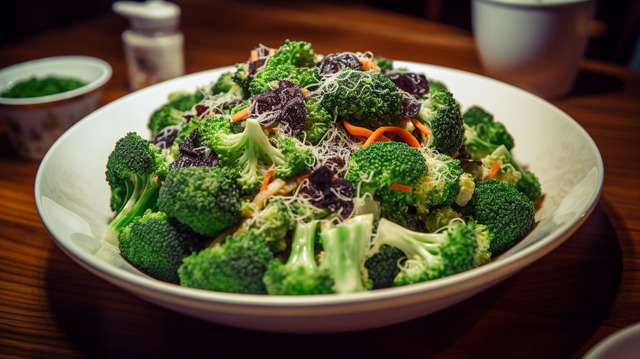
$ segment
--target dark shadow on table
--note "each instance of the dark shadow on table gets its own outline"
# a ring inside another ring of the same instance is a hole
[[[570,95],[577,96],[586,96],[595,95],[613,92],[623,87],[624,83],[623,79],[613,76],[586,70],[583,69],[579,72]]]
[[[82,356],[94,358],[200,358],[251,358],[269,356],[280,358],[361,358],[402,357],[429,358],[438,354],[462,357],[494,358],[513,357],[513,353],[519,353],[519,358],[570,358],[585,343],[610,310],[620,284],[621,270],[621,256],[615,231],[603,210],[598,206],[576,235],[554,251],[554,260],[545,257],[506,281],[468,300],[436,313],[398,325],[350,333],[309,335],[266,333],[240,329],[210,323],[182,315],[145,302],[83,270],[56,248],[50,251],[49,268],[46,279],[49,304],[55,319]],[[537,284],[537,275],[550,271],[557,273],[557,281]],[[523,326],[532,328],[532,337],[520,337],[511,328]],[[549,344],[564,351],[546,352],[544,346]],[[70,273],[76,278],[79,271],[81,280],[68,281]],[[138,307],[135,312],[120,309]],[[583,252],[584,256],[574,256],[575,251]],[[586,258],[596,258],[587,262]]]

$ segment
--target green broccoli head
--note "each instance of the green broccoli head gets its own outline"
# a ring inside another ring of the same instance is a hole
[[[221,74],[211,87],[211,94],[216,95],[226,93],[233,88],[236,84],[233,79],[234,73],[230,71]]]
[[[379,71],[363,71],[346,68],[340,72],[325,79],[320,89],[321,96],[320,100],[322,105],[330,114],[347,119],[352,125],[364,127],[374,130],[382,126],[396,126],[402,119],[402,93],[392,81]]]
[[[425,154],[428,171],[423,175],[415,186],[415,201],[414,205],[419,213],[425,214],[429,213],[432,209],[441,206],[449,206],[453,205],[460,190],[460,178],[464,172],[460,165],[460,161],[444,154],[439,154],[431,152]]]
[[[466,206],[462,207],[461,212],[465,218],[472,219],[478,223],[486,226],[492,237],[490,244],[490,252],[494,255],[501,254],[526,236],[532,229],[535,222],[535,209],[532,201],[524,194],[511,185],[494,179],[478,181],[473,196]]]
[[[504,145],[501,145],[490,154],[481,160],[485,167],[490,168],[493,162],[500,162],[500,168],[493,178],[500,181],[514,185],[519,191],[523,193],[532,201],[538,198],[541,194],[541,185],[537,177],[533,172],[522,169],[515,160],[509,151]]]
[[[251,217],[244,221],[236,233],[240,233],[244,232],[253,231],[263,236],[269,241],[272,251],[276,253],[284,251],[288,246],[287,241],[287,237],[290,231],[294,229],[296,223],[289,210],[289,206],[282,197],[271,197],[262,209],[256,212],[253,212]]]
[[[377,253],[377,248],[385,244],[400,249],[406,257],[400,271],[393,280],[393,285],[397,286],[418,283],[447,276],[477,267],[480,262],[479,257],[478,242],[476,238],[476,232],[472,224],[461,221],[452,221],[442,232],[430,233],[411,231],[397,224],[383,218],[379,222],[373,252]]]
[[[268,267],[269,262],[274,258],[266,238],[251,231],[234,236],[227,236],[224,242],[202,250],[187,257],[178,270],[181,285],[189,287],[221,292],[251,294],[267,294],[263,280],[264,274]]]
[[[333,287],[334,282],[329,272],[326,268],[320,268],[317,264],[315,257],[315,241],[318,224],[317,220],[307,223],[297,223],[293,234],[291,249],[288,260],[284,263],[278,259],[271,260],[263,278],[268,294],[277,295],[302,295],[325,294],[334,293]]]
[[[170,171],[159,192],[158,201],[158,208],[171,217],[190,227],[197,233],[207,236],[214,237],[220,234],[225,230],[238,224],[241,219],[241,189],[236,180],[237,176],[235,171],[222,167],[183,167]]]
[[[456,101],[452,93],[447,90],[437,86],[432,86],[430,82],[430,87],[429,94],[420,99],[421,107],[416,117],[423,124],[430,129],[431,133],[429,147],[441,153],[452,157],[460,148],[463,143],[465,131],[463,119],[460,106]]]
[[[494,116],[481,107],[477,106],[473,106],[463,113],[463,120],[466,125],[472,128],[476,131],[476,135],[482,140],[494,145],[504,145],[510,151],[514,146],[514,139],[503,124],[494,120]]]
[[[316,55],[310,43],[304,42],[287,41],[269,57],[264,65],[255,74],[249,85],[249,92],[253,95],[273,90],[272,83],[276,83],[282,80],[287,80],[300,86],[300,88],[313,88],[319,84],[320,77],[317,71],[314,67],[316,64]]]
[[[387,58],[383,57],[373,57],[372,62],[380,68],[380,71],[384,72],[393,70],[393,61]]]
[[[312,144],[317,144],[328,131],[333,120],[333,116],[323,107],[318,99],[310,98],[312,99],[305,100],[304,104],[307,113],[307,117],[304,132],[298,136],[298,138]]]
[[[277,148],[281,151],[284,163],[275,166],[275,175],[277,178],[288,179],[310,172],[314,159],[314,157],[311,146],[306,145],[296,138],[285,134],[281,134],[274,139],[277,141]]]
[[[148,126],[152,133],[152,135],[156,135],[162,130],[170,126],[177,126],[183,124],[185,121],[184,115],[186,111],[179,110],[175,108],[168,104],[165,104],[158,109],[154,111],[150,117],[149,121]]]
[[[423,218],[425,228],[427,232],[436,232],[448,226],[452,220],[462,219],[462,214],[458,211],[449,206],[445,206],[443,207],[439,207],[432,210],[425,216]]]
[[[117,232],[131,222],[133,218],[141,216],[146,210],[155,208],[158,190],[161,182],[166,176],[168,172],[168,165],[165,161],[161,149],[133,132],[129,132],[127,135],[118,140],[108,158],[106,166],[106,178],[111,190],[110,206],[116,215],[108,225],[109,229]]]
[[[275,169],[275,177],[286,179],[299,175],[308,171],[313,159],[311,148],[295,138],[285,134],[281,134],[277,137],[271,138],[267,136],[256,118],[248,118],[245,122],[245,127],[243,133],[232,133],[227,120],[223,118],[207,120],[218,124],[203,131],[203,143],[216,152],[222,164],[237,169],[239,173],[239,182],[246,193],[254,193],[259,189],[266,173],[273,165]]]
[[[251,94],[249,88],[254,76],[249,73],[249,72],[247,63],[238,63],[235,65],[235,69],[232,73],[232,81],[238,85],[242,89],[243,97],[245,98],[249,98]]]
[[[394,282],[394,278],[400,273],[403,263],[406,258],[405,253],[398,248],[385,244],[379,246],[379,249],[373,254],[368,257],[365,262],[368,278],[371,283],[371,288],[376,289],[392,287]]]
[[[164,213],[147,210],[143,216],[135,218],[129,225],[121,230],[118,236],[118,244],[121,255],[135,267],[157,279],[177,284],[179,281],[178,270],[184,258],[204,248],[211,240],[194,232],[188,227],[170,218]]]
[[[413,187],[427,171],[425,160],[419,149],[411,147],[403,142],[388,141],[373,143],[366,147],[359,149],[352,154],[349,160],[349,168],[344,177],[353,184],[354,188],[359,188],[363,192],[375,192],[380,189],[389,187],[393,184],[400,184]]]
[[[186,112],[191,110],[193,106],[201,102],[204,98],[204,94],[201,90],[197,90],[193,94],[185,91],[176,91],[169,94],[168,98],[168,102],[157,109],[153,112],[149,119],[148,126],[151,131],[153,136],[157,135],[161,130],[169,126],[175,126],[180,125],[186,122],[184,116]]]

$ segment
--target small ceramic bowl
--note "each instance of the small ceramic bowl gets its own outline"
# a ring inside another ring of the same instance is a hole
[[[112,73],[111,66],[103,60],[91,57],[81,56],[59,56],[34,60],[13,65],[0,70],[0,94],[15,84],[21,81],[49,76],[64,78],[74,78],[86,84],[76,89],[56,94],[29,98],[16,98],[0,97],[0,115],[9,138],[17,154],[24,159],[33,160],[40,160],[57,138],[76,122],[99,107],[102,93]]]

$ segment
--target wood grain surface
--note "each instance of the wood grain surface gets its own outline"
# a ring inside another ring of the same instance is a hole
[[[310,335],[288,335],[248,331],[204,322],[152,305],[92,275],[67,257],[56,245],[38,217],[32,189],[39,163],[20,160],[13,153],[4,129],[0,127],[0,358],[181,358],[310,357],[503,358],[580,358],[587,350],[613,332],[640,321],[640,74],[622,66],[586,59],[574,91],[569,97],[551,101],[581,124],[594,139],[604,157],[605,183],[599,203],[581,228],[556,250],[502,283],[462,303],[423,318],[384,328],[344,334]],[[288,39],[310,41],[319,54],[349,50],[370,50],[379,56],[441,65],[482,74],[471,35],[468,31],[358,5],[289,4],[284,6],[250,4],[230,1],[185,0],[176,2],[182,7],[188,74],[245,60],[248,49],[260,43],[279,44]],[[111,13],[37,36],[0,48],[0,68],[26,60],[57,55],[90,55],[109,61],[114,72],[103,99],[104,105],[128,93],[120,34],[127,22]]]

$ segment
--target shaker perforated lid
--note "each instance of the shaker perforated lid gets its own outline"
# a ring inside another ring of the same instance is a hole
[[[160,0],[149,0],[145,2],[125,1],[118,1],[113,3],[112,8],[115,13],[127,18],[130,22],[133,29],[141,31],[159,31],[177,28],[180,20],[180,8],[176,4]]]

